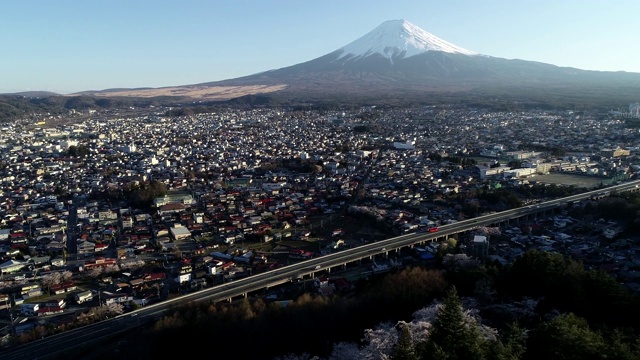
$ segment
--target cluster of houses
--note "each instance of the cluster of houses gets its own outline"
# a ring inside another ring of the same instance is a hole
[[[488,236],[476,235],[469,246],[477,249],[469,249],[480,256],[505,264],[511,263],[525,252],[534,249],[541,251],[559,253],[571,258],[579,260],[589,269],[597,269],[607,272],[632,292],[640,293],[640,238],[635,238],[623,235],[623,226],[614,221],[606,221],[602,219],[595,221],[571,217],[566,209],[561,215],[556,213],[525,220],[513,225],[493,229]],[[579,208],[594,200],[586,200],[573,205]],[[483,244],[473,244],[480,239]],[[478,246],[483,249],[478,253]],[[585,229],[589,230],[586,234]]]
[[[222,110],[218,113],[169,118],[150,114],[127,118],[92,117],[85,121],[50,127],[25,121],[2,125],[0,136],[0,273],[17,281],[16,276],[66,270],[68,253],[77,254],[78,261],[71,270],[86,273],[102,269],[143,267],[121,281],[111,282],[98,293],[101,303],[138,301],[143,304],[157,297],[166,278],[200,287],[208,275],[231,279],[280,266],[262,254],[233,246],[245,240],[267,243],[289,236],[301,239],[308,235],[309,219],[316,215],[339,213],[357,198],[384,211],[384,222],[401,233],[432,229],[455,220],[457,214],[450,209],[430,206],[434,200],[472,190],[491,180],[506,181],[516,187],[540,174],[562,172],[620,179],[633,176],[638,170],[638,130],[626,128],[622,121],[604,115],[566,111],[491,112],[486,110],[427,107],[412,109],[379,109],[372,107],[345,112],[326,112],[274,109]],[[125,190],[143,186],[153,180],[167,189],[166,195],[154,199],[151,207],[138,208],[122,196]],[[515,248],[538,245],[552,250],[555,239],[531,238],[522,246],[516,240],[496,255],[509,261]],[[76,304],[87,304],[95,299],[94,289],[71,289],[72,283],[52,291],[72,291]],[[314,255],[299,249],[284,249],[282,253],[298,260]],[[41,304],[24,313],[54,312],[57,307]],[[470,167],[459,160],[472,155],[483,160]],[[478,239],[478,254],[487,254],[488,243]],[[30,293],[20,291],[19,298],[36,297],[37,289]],[[350,234],[328,235],[333,240]],[[76,245],[69,252],[70,236]],[[221,248],[235,248],[234,252],[222,252]]]

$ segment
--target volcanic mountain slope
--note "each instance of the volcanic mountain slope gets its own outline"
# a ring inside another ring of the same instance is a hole
[[[610,85],[639,87],[640,74],[588,71],[523,60],[511,60],[483,55],[458,47],[431,34],[404,20],[390,20],[359,39],[329,54],[304,63],[240,78],[205,84],[212,85],[286,84],[292,92],[309,91],[365,91],[369,92],[454,91],[501,87],[569,87]]]
[[[136,91],[135,96],[171,95],[190,96],[195,98],[226,99],[242,95],[267,93],[275,97],[303,100],[344,99],[417,98],[439,94],[469,94],[473,96],[562,96],[570,98],[609,96],[618,92],[623,97],[622,102],[640,99],[640,73],[588,71],[523,60],[511,60],[483,55],[457,46],[435,36],[404,20],[391,20],[383,23],[369,33],[347,45],[321,57],[300,64],[238,78],[192,85]],[[118,91],[117,95],[126,96],[128,91]],[[92,93],[100,95],[110,95],[106,93]]]
[[[442,40],[431,34],[404,20],[394,20],[385,22],[364,36],[349,44],[320,58],[292,66],[235,79],[211,83],[207,83],[202,85],[223,84],[243,85],[256,83],[267,84],[284,83],[290,86],[299,86],[305,83],[309,86],[319,88],[326,87],[327,83],[357,86],[385,85],[389,86],[413,84],[423,86],[436,85],[440,86],[450,84],[450,80],[437,82],[438,79],[450,79],[464,76],[468,71],[467,61],[473,63],[473,59],[478,59],[482,56]],[[433,84],[424,81],[430,79]]]

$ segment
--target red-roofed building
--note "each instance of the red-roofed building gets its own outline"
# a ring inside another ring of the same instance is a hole
[[[101,243],[97,243],[94,248],[95,252],[99,252],[103,251],[108,248],[108,244]]]
[[[171,204],[166,204],[161,206],[158,210],[158,214],[161,215],[167,214],[178,213],[185,211],[186,208],[184,204],[179,203],[169,203]]]
[[[53,306],[54,307],[44,306],[46,307],[41,307],[36,311],[36,315],[39,316],[43,316],[55,314],[64,312],[64,309],[59,307]]]
[[[160,280],[167,278],[165,273],[151,273],[146,275],[143,278],[145,282]]]
[[[116,259],[110,258],[104,258],[100,257],[102,258],[98,258],[94,261],[90,261],[86,262],[83,266],[84,269],[91,269],[97,267],[103,267],[112,265],[116,265]]]
[[[51,286],[50,290],[55,294],[59,294],[63,293],[77,289],[77,287],[74,283],[70,282],[67,282]]]

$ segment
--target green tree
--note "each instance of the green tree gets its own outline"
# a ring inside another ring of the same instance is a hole
[[[369,127],[365,125],[356,125],[353,129],[354,132],[358,133],[362,133],[369,132]]]
[[[606,354],[608,354],[608,358],[612,359],[627,360],[633,360],[640,359],[640,340],[635,336],[631,338],[621,330],[616,329],[608,338]]]
[[[85,145],[80,145],[76,146],[70,146],[67,151],[67,155],[71,157],[84,157],[88,155],[89,153],[89,148]]]
[[[399,325],[400,327],[400,333],[398,341],[394,346],[392,351],[391,358],[393,360],[416,360],[418,359],[412,339],[410,331],[407,324],[403,323]]]
[[[573,313],[569,313],[558,316],[552,320],[544,322],[530,332],[525,359],[566,360],[579,360],[602,359],[606,349],[606,345],[602,336],[598,333],[592,330],[585,319],[577,316]]]
[[[451,286],[448,290],[443,300],[442,307],[439,311],[433,324],[433,328],[428,340],[418,348],[422,359],[442,359],[442,354],[446,354],[446,359],[464,360],[471,359],[485,359],[484,341],[481,336],[473,319],[466,316],[456,290],[455,286]]]
[[[130,301],[129,304],[130,309],[132,310],[136,310],[140,308],[141,306],[137,303],[134,301]]]
[[[56,185],[54,192],[57,196],[63,196],[67,194],[67,192],[62,186],[58,185]]]
[[[498,341],[494,342],[487,342],[487,358],[491,360],[515,360],[522,359],[526,351],[526,340],[525,335],[526,329],[522,328],[516,323],[511,323],[501,330]]]
[[[509,283],[504,285],[506,292],[514,295],[539,296],[547,296],[559,292],[559,296],[565,293],[564,288],[564,276],[568,266],[567,262],[562,255],[535,250],[530,250],[525,253],[514,262],[509,271]]]
[[[405,311],[410,311],[443,295],[446,290],[447,286],[443,273],[441,271],[424,269],[419,267],[407,267],[401,271],[385,277],[378,283],[373,286],[367,296],[373,304],[383,304],[390,309],[389,312],[406,315]]]
[[[124,190],[125,195],[130,199],[134,206],[142,208],[151,206],[153,199],[166,195],[167,193],[166,185],[158,180],[151,180],[151,181],[142,183],[139,185],[127,186]]]
[[[512,169],[514,169],[522,167],[522,161],[520,160],[512,160],[508,162],[507,166],[508,166]]]

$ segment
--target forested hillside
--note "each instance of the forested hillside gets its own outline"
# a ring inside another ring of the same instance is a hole
[[[161,357],[176,346],[182,354],[209,353],[218,357],[238,357],[251,359],[438,359],[640,359],[640,302],[605,272],[584,269],[581,263],[552,253],[529,251],[509,266],[480,262],[461,254],[447,254],[435,268],[411,267],[359,285],[356,294],[327,296],[303,294],[287,305],[246,299],[238,304],[206,304],[177,309],[142,332],[126,339],[127,346],[119,350],[119,357],[128,359]],[[81,354],[90,358],[111,358],[113,353]]]

